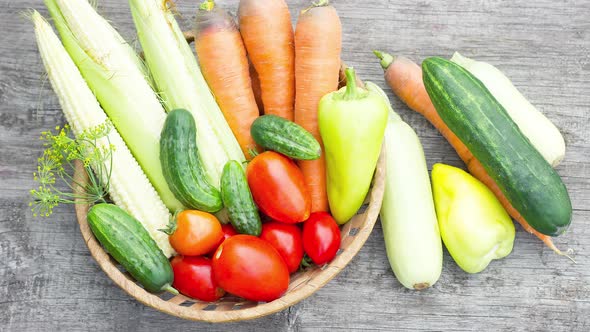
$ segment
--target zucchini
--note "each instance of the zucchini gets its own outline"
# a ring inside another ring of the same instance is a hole
[[[370,82],[365,82],[365,87],[370,91],[374,91],[380,94],[389,107],[389,116],[384,138],[385,145],[386,171],[385,190],[380,214],[387,256],[391,267],[396,277],[403,286],[410,289],[421,290],[430,287],[436,283],[441,274],[443,257],[441,240],[427,165],[421,142],[412,128],[395,113],[386,94],[376,85]]]
[[[498,186],[510,203],[534,229],[545,235],[556,236],[562,234],[571,223],[572,207],[566,187],[557,173],[523,134],[503,107],[477,78],[460,66],[445,59],[433,57],[423,61],[422,66],[425,87],[440,117],[451,130],[467,147]]]
[[[312,134],[296,123],[275,115],[264,115],[259,117],[252,123],[251,130],[251,134],[255,142],[259,145],[265,148],[285,155],[293,159],[302,160],[314,160],[319,158],[321,154],[321,148],[319,143]]]
[[[119,263],[149,292],[169,291],[175,294],[179,293],[172,287],[173,277],[173,272],[169,261],[142,225],[133,217],[116,205],[103,203],[93,206],[89,211],[87,217],[90,228],[97,239],[109,254]]]
[[[535,147],[553,167],[557,166],[565,156],[565,142],[563,137],[556,126],[526,99],[516,88],[512,83],[499,69],[488,63],[467,58],[456,52],[450,60],[459,65],[468,71],[481,81],[496,99],[502,105],[519,128]]]
[[[221,196],[224,204],[228,212],[231,223],[237,232],[241,234],[246,234],[256,236],[260,235],[262,226],[260,217],[249,188],[247,180],[242,166],[236,161],[228,161],[224,167],[221,178]]]
[[[214,186],[210,184],[198,154],[198,150],[196,142],[196,131],[195,122],[192,114],[184,109],[177,109],[168,113],[160,138],[160,160],[165,178],[171,190],[179,201],[186,207],[207,212],[218,212],[222,207],[220,192]]]

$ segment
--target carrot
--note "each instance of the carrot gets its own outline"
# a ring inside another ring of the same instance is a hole
[[[250,150],[256,150],[256,145],[250,133],[251,124],[259,116],[259,112],[252,89],[248,62],[245,48],[235,22],[227,12],[215,6],[214,1],[208,0],[202,3],[196,17],[195,34],[195,47],[203,75],[212,91],[223,114],[246,157],[250,156]]]
[[[381,64],[385,71],[385,80],[394,92],[408,107],[424,116],[447,140],[456,151],[467,167],[470,173],[482,182],[492,191],[509,214],[513,218],[528,232],[533,234],[543,241],[548,247],[558,254],[568,256],[567,254],[561,252],[554,244],[551,237],[538,232],[531,227],[511,204],[504,195],[498,186],[485,170],[482,164],[473,155],[463,143],[448,127],[440,117],[431,101],[429,96],[424,86],[422,78],[422,70],[416,63],[404,57],[394,57],[388,54],[377,51],[374,52],[381,60]]]
[[[295,95],[294,53],[294,34],[288,7],[284,0],[241,0],[239,4],[238,15],[240,30],[243,40],[251,61],[256,71],[259,75],[261,90],[261,96],[264,107],[265,114],[271,114],[280,116],[292,121]]]
[[[321,0],[300,13],[296,27],[295,36],[295,71],[296,83],[295,122],[313,134],[318,141],[322,143],[319,131],[317,115],[319,100],[326,94],[338,89],[341,46],[341,23],[336,11],[327,1]],[[299,163],[312,196],[312,211],[328,211],[328,203],[326,191],[326,174],[324,154],[319,159],[311,161],[300,161]]]

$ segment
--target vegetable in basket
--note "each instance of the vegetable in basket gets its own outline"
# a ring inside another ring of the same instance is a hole
[[[233,18],[224,10],[216,5],[213,0],[205,0],[200,6],[196,16],[195,27],[195,47],[203,75],[209,86],[225,118],[247,158],[250,156],[249,151],[258,149],[250,133],[252,122],[259,116],[259,112],[252,88],[248,61],[245,48],[241,37]]]
[[[368,192],[380,152],[388,115],[388,107],[381,96],[377,93],[357,86],[354,69],[346,68],[347,85],[338,91],[325,95],[320,101],[318,115],[321,136],[323,141],[326,155],[327,177],[327,190],[331,213],[335,220],[340,224],[346,223],[360,208]]]
[[[297,124],[293,122],[274,115],[263,115],[256,119],[252,125],[251,129],[252,135],[257,144],[267,149],[280,153],[297,160],[313,160],[318,159],[321,155],[321,147],[319,143],[313,135]]]
[[[199,146],[199,155],[207,175],[208,180],[214,187],[219,188],[222,170],[227,161],[234,160],[241,162],[245,159],[240,147],[213,96],[202,74],[195,57],[176,21],[168,1],[156,0],[129,0],[131,11],[146,62],[163,103],[166,110],[170,111],[181,108],[189,111],[193,115],[196,125],[196,141]]]
[[[277,250],[269,243],[257,237],[249,235],[236,235],[224,241],[217,250],[213,257],[213,269],[215,282],[225,290],[230,293],[252,301],[264,301],[269,302],[282,296],[288,288],[290,279],[287,265]]]
[[[490,92],[505,109],[524,135],[529,139],[531,143],[553,167],[557,166],[565,156],[565,145],[564,138],[554,124],[548,119],[538,110],[521,94],[507,77],[498,69],[494,66],[488,63],[467,58],[463,56],[456,51],[450,61],[456,63],[468,71],[483,83]]]
[[[477,273],[485,269],[492,260],[505,257],[512,251],[515,234],[514,226],[511,219],[493,193],[483,184],[463,170],[443,164],[434,164],[432,172],[433,192],[441,235],[447,249],[457,264],[465,271],[469,273]]]
[[[222,174],[221,183],[221,193],[224,204],[227,209],[231,223],[236,231],[241,234],[247,234],[255,236],[260,236],[262,226],[257,206],[254,202],[242,165],[236,161],[229,161],[225,166]]]
[[[159,138],[165,118],[164,109],[150,85],[147,70],[135,52],[109,23],[97,13],[87,0],[44,0],[61,37],[64,46],[111,121],[167,207],[172,211],[183,208],[182,203],[176,199],[165,180],[159,160]]]
[[[254,200],[260,209],[264,214],[277,221],[288,223],[297,223],[302,222],[308,218],[311,212],[311,199],[308,187],[304,180],[302,172],[292,160],[285,156],[272,151],[266,151],[256,156],[253,160],[249,162],[246,171],[247,180]]]
[[[159,231],[169,235],[169,241],[173,248],[181,255],[196,256],[207,254],[222,240],[223,234],[220,222],[214,215],[206,212],[195,210],[185,210],[176,214],[167,227]]]
[[[492,190],[507,211],[526,231],[535,235],[557,254],[564,255],[554,244],[551,237],[543,234],[533,228],[510,203],[498,185],[471,151],[443,121],[432,103],[424,85],[422,77],[422,69],[415,63],[407,58],[400,56],[392,56],[386,53],[376,51],[375,53],[381,60],[381,65],[384,70],[385,80],[397,96],[411,109],[421,114],[438,129],[456,151],[459,156],[465,163],[470,173]]]
[[[239,29],[254,70],[250,72],[258,75],[252,81],[259,84],[264,113],[279,116],[291,121],[294,119],[295,85],[295,76],[294,67],[295,63],[294,36],[290,13],[287,5],[284,0],[240,0],[238,9]]]
[[[429,175],[423,150],[419,139],[413,129],[394,112],[385,93],[376,85],[370,82],[364,83],[368,90],[378,92],[389,106],[388,124],[385,130],[385,143],[386,171],[385,190],[380,214],[387,255],[392,269],[397,279],[405,288],[420,290],[430,287],[435,284],[441,275],[442,267],[442,246]]]
[[[55,205],[77,199],[81,203],[91,204],[98,200],[74,194],[62,194],[54,192],[56,176],[60,176],[69,183],[66,167],[76,159],[83,161],[91,180],[90,187],[98,187],[108,193],[113,202],[139,221],[155,241],[164,254],[169,257],[173,252],[166,235],[157,230],[166,225],[170,216],[168,210],[116,130],[105,130],[108,126],[108,119],[80,72],[49,25],[38,12],[34,11],[32,15],[38,47],[51,84],[59,99],[63,112],[76,139],[69,138],[66,134],[54,136],[46,154],[41,158],[37,177],[42,187],[33,192],[35,207],[42,214],[48,215]],[[91,142],[95,149],[88,150],[87,142]],[[109,158],[104,157],[104,151],[108,151]],[[95,177],[90,168],[94,169]],[[105,193],[99,199],[104,199]]]
[[[195,139],[196,135],[196,127],[194,118],[191,113],[183,109],[177,109],[169,112],[164,124],[160,139],[160,160],[165,178],[174,194],[186,207],[207,212],[218,212],[223,206],[220,191],[210,183],[207,177],[200,157],[198,145]]]
[[[306,9],[302,11],[298,19],[295,31],[295,79],[296,85],[294,118],[295,122],[311,133],[322,145],[318,121],[318,106],[321,98],[326,94],[337,90],[339,78],[342,30],[339,17],[334,7],[326,0],[319,0]],[[311,212],[328,211],[329,207],[326,186],[326,162],[323,153],[320,158],[316,160],[298,162],[310,191],[312,202]]]
[[[317,265],[322,265],[330,262],[335,258],[341,243],[341,234],[338,225],[329,213],[325,212],[315,212],[310,215],[309,219],[304,222],[303,229],[303,244],[304,250],[308,257]],[[303,262],[304,266],[307,263]]]
[[[273,221],[262,224],[262,231],[260,235],[260,238],[268,242],[277,250],[284,260],[287,265],[289,272],[293,273],[299,269],[304,254],[302,232],[299,225],[282,223],[280,222]]]
[[[174,280],[173,285],[177,290],[183,294],[196,299],[210,302],[218,300],[225,295],[225,291],[218,286],[214,279],[213,274],[212,261],[208,258],[203,257],[185,256],[179,255],[172,259],[171,264],[174,274]]]

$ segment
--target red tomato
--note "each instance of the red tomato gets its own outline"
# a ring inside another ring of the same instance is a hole
[[[278,252],[267,242],[257,237],[249,235],[236,235],[223,242],[214,255],[213,260],[213,274],[217,283],[228,292],[248,300],[269,302],[278,298],[287,290],[289,283],[289,274],[287,266]]]
[[[303,248],[302,233],[300,229],[297,225],[277,222],[270,222],[262,225],[262,230],[260,238],[270,243],[279,253],[285,261],[286,264],[290,273],[297,271],[303,257]]]
[[[260,154],[249,162],[246,172],[248,183],[252,193],[253,199],[263,213],[275,220],[287,223],[295,223],[304,221],[309,217],[311,206],[311,197],[301,171],[292,160],[281,154],[271,151],[267,151]]]
[[[340,245],[341,238],[339,226],[329,213],[323,212],[314,212],[307,221],[304,222],[303,229],[303,245],[305,253],[310,257],[315,264],[320,265],[324,264],[330,261],[335,257]]]
[[[214,301],[222,297],[225,293],[224,289],[219,288],[213,277],[212,264],[210,259],[203,257],[176,256],[172,259],[171,264],[174,274],[174,278],[173,285],[177,290],[183,294],[193,298],[205,301]]]
[[[179,213],[176,217],[176,228],[169,238],[171,246],[181,255],[194,256],[204,255],[213,249],[219,242],[223,236],[221,224],[216,217],[208,213],[195,210],[186,210]]]
[[[220,245],[227,239],[230,237],[238,234],[235,230],[232,225],[228,223],[229,224],[222,224],[221,227],[223,236],[216,246],[206,255],[211,256],[212,256]]]

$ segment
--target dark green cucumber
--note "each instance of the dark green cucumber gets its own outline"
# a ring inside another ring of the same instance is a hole
[[[160,159],[164,176],[171,190],[177,199],[186,207],[208,212],[218,212],[222,207],[220,192],[207,181],[207,177],[198,155],[196,140],[196,128],[194,119],[191,113],[183,109],[176,109],[168,113],[160,138]]]
[[[224,205],[228,212],[230,218],[230,222],[238,233],[259,236],[261,232],[261,221],[258,211],[251,194],[243,168],[238,161],[228,161],[224,167],[221,178],[221,194]]]
[[[149,292],[170,291],[177,294],[175,289],[171,286],[173,282],[173,273],[170,263],[141,223],[117,206],[112,204],[101,203],[93,206],[88,213],[87,218],[90,228],[97,239],[108,253],[119,263]]]
[[[264,115],[257,118],[253,123],[251,127],[251,134],[255,142],[266,149],[281,153],[291,158],[301,160],[311,160],[318,159],[321,154],[321,149],[320,145],[313,135],[297,124],[275,115]]]
[[[423,60],[422,67],[425,87],[439,115],[452,132],[463,142],[498,186],[511,204],[536,231],[551,236],[557,236],[564,232],[571,222],[572,206],[566,187],[557,173],[522,133],[502,106],[479,80],[460,66],[442,58],[434,57]]]

